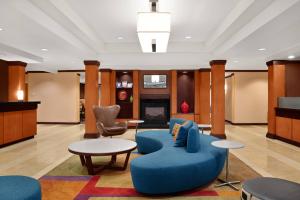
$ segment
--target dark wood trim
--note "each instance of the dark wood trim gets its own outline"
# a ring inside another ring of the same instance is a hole
[[[232,125],[268,125],[268,123],[234,123],[228,120],[225,120],[225,122],[230,123]]]
[[[35,138],[33,137],[35,136],[32,136],[24,138],[11,142],[0,145],[0,149],[1,148],[14,144],[27,140]]]
[[[225,80],[227,78],[229,78],[234,76],[234,73],[229,74],[231,75],[225,76]]]
[[[26,74],[35,73],[49,73],[51,72],[43,71],[26,71]]]
[[[56,124],[71,125],[76,125],[81,123],[79,122],[37,122],[37,124]]]
[[[19,66],[26,67],[27,63],[20,61],[7,61],[8,65],[11,66]]]
[[[295,119],[300,119],[300,109],[283,108],[281,108],[275,107],[277,108],[275,108],[276,116]]]
[[[98,71],[103,72],[111,72],[112,70],[113,69],[103,68]]]
[[[202,68],[197,71],[204,72],[211,72],[211,69],[209,68]]]
[[[277,135],[267,133],[267,138],[280,140],[281,141],[294,145],[300,147],[300,143],[296,141],[281,137]]]
[[[224,60],[213,60],[209,62],[210,66],[215,65],[226,65],[226,62],[228,61]]]
[[[269,68],[269,66],[278,65],[294,64],[300,64],[300,60],[272,60],[267,62],[266,63],[266,64]]]
[[[95,138],[99,138],[100,136],[101,135],[97,132],[98,133],[86,133],[84,134],[84,138],[91,139]]]
[[[21,102],[0,102],[0,112],[4,112],[17,111],[29,110],[33,110],[37,109],[38,104],[40,104],[40,102],[23,102],[19,101]]]
[[[275,139],[276,137],[276,135],[271,133],[267,132],[266,137],[271,139]]]
[[[268,70],[225,70],[225,72],[268,72]]]
[[[100,62],[96,60],[84,60],[84,64],[87,65],[95,65],[100,66]]]
[[[226,137],[227,139],[226,134],[215,134],[211,133],[210,135],[220,139],[226,139]]]

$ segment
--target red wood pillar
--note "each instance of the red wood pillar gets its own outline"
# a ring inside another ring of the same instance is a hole
[[[224,88],[225,84],[225,68],[226,60],[214,60],[210,62],[211,68],[211,82],[212,86],[211,93],[211,112],[212,110],[211,116],[211,120],[212,126],[211,135],[216,136],[216,137],[225,139],[226,138],[225,131],[225,92]]]
[[[138,70],[134,70],[133,73],[133,119],[139,119],[140,115],[139,117],[139,109],[140,111],[139,106],[139,72]]]
[[[171,117],[172,117],[177,114],[177,72],[176,70],[172,70],[171,73],[171,90],[170,88],[171,92]]]
[[[8,61],[8,101],[17,101],[17,92],[18,90],[22,90],[24,93],[24,101],[25,99],[25,68],[27,64],[23,62],[19,61]]]
[[[97,138],[100,136],[98,131],[96,127],[96,119],[93,112],[93,106],[99,104],[99,91],[98,87],[99,81],[99,68],[100,62],[95,60],[87,60],[89,61],[84,61],[85,67],[85,132],[84,137],[87,138]]]
[[[112,83],[111,78],[112,80],[112,70],[110,69],[100,69],[101,75],[101,96],[100,105],[103,106],[107,106],[111,105],[111,98],[112,88]],[[115,88],[115,85],[114,86]]]
[[[270,138],[275,138],[276,132],[276,118],[275,107],[277,107],[278,99],[278,97],[282,97],[285,96],[285,64],[279,61],[269,61],[271,62],[267,62],[268,68],[268,132],[266,136]]]

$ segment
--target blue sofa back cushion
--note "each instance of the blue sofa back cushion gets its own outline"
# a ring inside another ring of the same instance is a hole
[[[170,120],[169,129],[169,133],[172,134],[173,126],[174,128],[175,123],[179,124],[183,124],[186,120],[185,119],[177,118],[171,118]]]
[[[193,123],[193,126],[189,129],[188,133],[187,142],[187,152],[191,153],[195,153],[199,151],[200,149],[200,137],[199,130],[197,124]]]
[[[181,126],[174,145],[176,147],[185,147],[187,144],[187,138],[189,129],[192,127],[193,123],[193,121],[189,120],[188,120],[186,124],[183,126]]]

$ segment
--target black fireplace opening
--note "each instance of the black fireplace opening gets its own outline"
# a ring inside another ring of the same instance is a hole
[[[145,121],[141,124],[140,125],[141,128],[168,128],[168,123],[170,119],[170,100],[168,99],[141,99],[140,104],[140,118]]]

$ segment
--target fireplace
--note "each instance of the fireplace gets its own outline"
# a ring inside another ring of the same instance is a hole
[[[168,128],[168,123],[170,119],[170,102],[169,98],[167,99],[141,99],[140,102],[140,118],[145,121],[141,126],[143,128]]]

